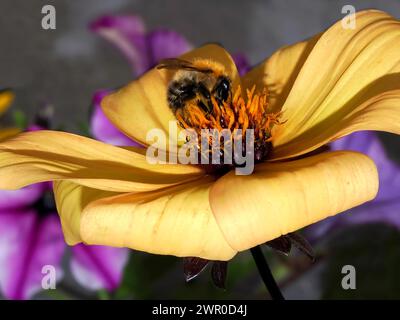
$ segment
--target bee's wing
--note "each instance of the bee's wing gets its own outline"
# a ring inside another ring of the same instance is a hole
[[[212,69],[208,68],[201,68],[197,67],[192,63],[189,61],[183,59],[173,58],[169,58],[167,59],[162,59],[158,65],[157,64],[157,69],[163,69],[180,70],[184,70],[200,72],[205,73],[213,73]]]

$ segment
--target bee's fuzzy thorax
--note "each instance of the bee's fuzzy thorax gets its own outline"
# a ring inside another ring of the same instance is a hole
[[[216,77],[224,75],[226,75],[226,71],[224,66],[221,64],[209,59],[199,58],[195,59],[194,59],[193,63],[196,67],[205,69],[209,69],[213,71],[213,73]]]

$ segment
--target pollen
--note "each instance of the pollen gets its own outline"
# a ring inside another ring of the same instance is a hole
[[[244,139],[247,129],[254,129],[255,141],[268,142],[272,140],[271,130],[274,126],[281,124],[280,120],[281,112],[274,113],[270,112],[268,104],[268,92],[266,88],[260,93],[255,93],[255,86],[250,90],[247,89],[244,97],[240,85],[227,102],[220,104],[212,97],[213,110],[209,113],[204,112],[195,102],[188,104],[186,108],[178,110],[176,114],[177,119],[182,127],[186,129],[194,129],[199,134],[202,129],[217,129],[219,130],[228,129],[232,132],[241,129]]]

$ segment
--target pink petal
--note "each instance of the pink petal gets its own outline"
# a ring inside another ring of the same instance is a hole
[[[235,63],[240,76],[242,76],[244,75],[251,69],[250,64],[247,58],[244,54],[240,53],[237,53],[232,56],[232,57]]]
[[[37,183],[39,184],[34,184],[23,188],[18,190],[0,190],[0,210],[25,207],[34,203],[41,197],[43,193],[47,188],[47,183]]]
[[[188,51],[192,49],[192,45],[180,34],[171,30],[163,29],[159,29],[151,32],[147,35],[149,49],[148,51],[151,58],[151,65],[148,67],[151,68],[160,62],[160,60],[167,58],[172,58],[177,57]]]
[[[49,215],[45,217],[40,217],[35,210],[17,211],[6,211],[0,212],[0,290],[5,297],[11,299],[27,299],[37,292],[42,289],[42,280],[44,276],[41,269],[48,264],[55,268],[57,280],[61,279],[63,273],[60,265],[65,246],[59,220],[56,214]]]
[[[139,75],[145,72],[149,68],[151,64],[145,33],[145,28],[142,21],[139,17],[132,15],[128,15],[124,16],[105,16],[101,17],[90,24],[90,29],[115,45],[120,50],[130,63],[136,75]]]
[[[124,248],[117,248],[102,246],[90,246],[81,244],[72,247],[71,270],[77,282],[86,288],[93,290],[106,289],[111,291],[117,288],[122,280],[123,270],[128,260],[129,250]]]
[[[146,34],[144,25],[142,21],[139,17],[130,15],[124,16],[104,16],[96,20],[90,25],[90,29],[109,41],[115,45],[122,53],[126,57],[132,68],[136,77],[153,67],[162,59],[167,58],[176,57],[192,49],[192,47],[186,39],[178,33],[171,30],[159,29]]]

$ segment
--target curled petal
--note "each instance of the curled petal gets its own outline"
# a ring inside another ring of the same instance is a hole
[[[193,166],[181,165],[150,164],[146,158],[144,150],[135,148],[128,150],[109,145],[95,140],[63,132],[41,130],[33,132],[23,133],[0,144],[0,189],[17,189],[27,185],[39,182],[54,180],[70,180],[89,187],[103,190],[119,192],[136,192],[157,189],[202,177],[202,170]]]
[[[400,204],[400,165],[391,159],[390,158],[385,149],[376,132],[370,131],[363,131],[351,134],[334,142],[330,145],[331,150],[346,150],[359,152],[365,154],[373,160],[377,167],[379,175],[380,185],[378,194],[374,201],[370,205],[388,204],[390,202]],[[369,210],[365,208],[367,212]]]
[[[257,165],[254,174],[247,176],[235,176],[233,172],[222,177],[214,184],[210,191],[210,203],[217,222],[225,238],[231,247],[239,251],[245,250],[297,230],[303,227],[361,204],[374,198],[378,189],[378,177],[375,165],[367,156],[358,153],[348,152],[333,152],[284,163],[268,163]]]
[[[231,248],[222,235],[221,231],[214,218],[209,203],[209,189],[212,182],[209,178],[205,178],[201,181],[183,186],[179,186],[145,194],[127,194],[94,201],[84,209],[81,219],[81,236],[85,243],[121,247],[127,247],[156,254],[174,255],[181,257],[198,257],[209,260],[230,260],[237,252]]]
[[[91,202],[100,199],[116,195],[116,193],[89,188],[69,181],[64,180],[54,182],[54,194],[58,213],[59,213],[65,240],[69,245],[74,245],[82,241],[80,234],[80,229],[81,215],[84,208]]]
[[[400,228],[400,217],[398,213],[400,210],[400,167],[397,163],[390,159],[378,137],[377,133],[373,132],[364,131],[355,133],[340,139],[331,144],[332,150],[351,150],[363,153],[372,158],[378,168],[380,184],[379,191],[374,201],[369,202],[350,210],[345,214],[329,218],[307,228],[307,236],[314,240],[327,235],[330,232],[341,229],[347,226],[358,224],[375,223],[385,223]]]
[[[356,16],[356,29],[344,29],[341,20],[321,35],[301,68],[282,108],[284,124],[276,127],[274,131],[274,158],[279,159],[291,157],[309,152],[324,144],[354,131],[363,130],[379,130],[400,133],[399,83],[400,77],[400,22],[383,12],[372,10],[359,12]]]
[[[167,102],[167,87],[174,73],[172,71],[152,69],[141,77],[118,91],[107,96],[102,101],[103,111],[113,124],[123,132],[134,140],[144,145],[149,144],[146,140],[146,136],[149,131],[155,129],[161,129],[171,141],[176,144],[178,143],[176,136],[169,136],[169,125],[170,121],[176,121],[174,114],[170,109]],[[235,65],[229,54],[221,47],[211,44],[196,49],[181,56],[181,58],[191,61],[198,58],[203,58],[212,60],[221,63],[225,68],[227,73],[233,81],[234,86],[239,85],[239,76]]]

